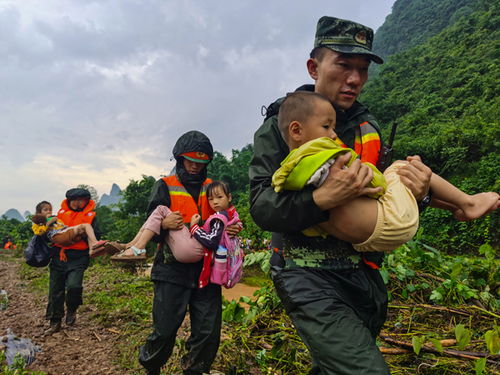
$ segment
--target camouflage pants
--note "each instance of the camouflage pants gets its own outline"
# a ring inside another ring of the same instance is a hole
[[[376,337],[386,318],[387,300],[386,289],[378,271],[362,267],[354,270],[336,271],[313,268],[283,268],[273,267],[273,280],[278,294],[303,341],[309,349],[313,362],[313,368],[310,373],[323,375],[356,374],[388,374],[389,370],[375,342]]]

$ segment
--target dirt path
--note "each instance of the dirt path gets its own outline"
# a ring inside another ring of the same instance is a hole
[[[43,336],[48,324],[44,317],[47,299],[46,295],[40,296],[29,291],[24,281],[20,279],[19,270],[20,265],[16,262],[7,260],[0,253],[0,289],[7,290],[9,301],[8,308],[4,311],[0,311],[0,336],[6,335],[9,327],[17,337],[31,339],[33,343],[41,348],[41,352],[36,353],[36,360],[27,368],[36,371],[42,371],[51,375],[127,375],[127,371],[119,368],[111,362],[118,354],[115,348],[120,336],[104,328],[89,319],[87,311],[91,307],[87,305],[82,306],[76,325],[72,327],[65,327],[64,322],[62,331],[51,336]],[[238,283],[233,289],[223,289],[224,297],[229,300],[237,300],[243,295],[251,297],[257,288]],[[188,321],[179,329],[179,335],[188,335]],[[88,291],[93,287],[91,282],[85,285]],[[221,374],[215,370],[212,374]]]
[[[29,292],[19,277],[17,263],[6,261],[0,257],[0,289],[5,289],[9,297],[9,307],[4,311],[0,311],[0,336],[5,335],[8,328],[19,337],[31,339],[42,351],[37,354],[35,362],[28,369],[42,371],[52,375],[92,375],[96,374],[107,375],[125,374],[111,363],[116,335],[98,326],[88,319],[87,314],[80,314],[74,327],[66,327],[63,323],[63,331],[47,337],[42,334],[47,327],[47,323],[44,318],[46,303],[46,296],[40,297]]]
[[[224,297],[225,298],[229,301],[235,300],[238,301],[241,296],[247,296],[254,299],[253,294],[254,292],[259,289],[259,288],[239,283],[238,282],[233,288],[229,289],[222,288],[222,293]]]

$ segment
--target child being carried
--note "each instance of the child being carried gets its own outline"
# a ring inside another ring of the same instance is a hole
[[[90,224],[81,224],[71,227],[66,226],[58,217],[52,214],[52,206],[50,202],[46,201],[42,201],[36,205],[35,213],[32,218],[32,230],[36,236],[46,235],[47,240],[60,247],[69,247],[82,240],[87,239],[90,251],[89,252],[91,257],[102,255],[102,249],[109,241],[98,241],[96,237],[93,229]]]
[[[364,163],[373,170],[373,178],[369,187],[381,187],[382,191],[375,196],[355,198],[349,202],[331,209],[328,221],[303,230],[303,234],[310,236],[325,236],[329,234],[352,244],[357,251],[390,251],[402,245],[414,236],[418,228],[419,214],[416,200],[411,191],[401,182],[398,170],[408,161],[395,161],[383,174],[371,163]],[[279,108],[278,125],[282,135],[291,152],[282,162],[280,167],[273,175],[272,184],[276,192],[288,190],[300,190],[310,186],[319,187],[326,179],[332,165],[339,156],[347,153],[351,156],[346,165],[350,165],[359,156],[352,150],[341,146],[335,132],[336,120],[336,112],[329,100],[317,93],[298,91],[288,95]],[[456,219],[463,221],[476,219],[497,209],[500,205],[500,196],[494,192],[487,192],[470,195],[463,192],[433,172],[430,183],[430,188],[433,194],[431,206],[452,211]]]
[[[165,240],[176,260],[182,263],[191,263],[198,262],[203,258],[205,263],[202,273],[202,280],[200,287],[204,287],[211,272],[211,265],[214,255],[224,237],[226,226],[235,224],[242,226],[235,208],[231,203],[232,197],[227,184],[221,181],[214,181],[207,188],[207,197],[210,207],[216,212],[206,220],[204,225],[200,227],[198,224],[201,219],[200,215],[196,214],[192,216],[189,230],[184,224],[179,230],[169,230]],[[154,236],[160,234],[163,219],[173,212],[167,206],[158,205],[148,218],[132,241],[126,244],[120,244],[124,251],[114,256],[110,260],[128,262],[146,259],[146,245]]]

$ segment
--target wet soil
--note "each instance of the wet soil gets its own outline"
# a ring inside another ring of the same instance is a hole
[[[44,336],[44,332],[48,326],[45,316],[46,296],[42,297],[30,292],[18,275],[19,263],[6,261],[0,257],[0,289],[5,289],[9,297],[8,309],[0,312],[0,336],[5,335],[8,328],[19,337],[32,339],[33,343],[41,348],[41,352],[37,353],[35,362],[29,366],[30,370],[42,371],[48,374],[60,375],[123,374],[112,362],[113,354],[113,348],[117,339],[117,335],[95,324],[83,312],[78,315],[76,324],[70,328],[63,323],[62,330],[50,336]]]
[[[222,289],[222,293],[225,299],[229,301],[233,300],[238,301],[241,296],[247,296],[251,298],[253,298],[253,294],[256,290],[260,289],[259,288],[239,283],[240,284],[236,284],[233,288],[229,289],[225,289],[225,288]]]
[[[0,313],[0,336],[6,335],[9,328],[17,337],[31,339],[34,344],[40,347],[41,351],[36,354],[36,360],[26,369],[34,371],[42,371],[50,375],[127,375],[128,371],[116,366],[113,361],[119,354],[116,348],[121,335],[112,329],[102,327],[90,319],[88,312],[94,307],[84,304],[79,310],[76,324],[72,326],[66,326],[63,319],[62,330],[50,336],[44,336],[44,332],[48,327],[48,323],[45,319],[45,311],[47,300],[47,295],[39,295],[29,290],[25,281],[21,280],[19,273],[20,264],[12,259],[8,260],[0,253],[0,288],[7,291],[9,300],[8,308]],[[233,289],[224,289],[224,297],[229,300],[237,300],[244,295],[251,297],[256,288],[241,284],[237,284]],[[185,320],[178,334],[187,338],[188,322]],[[88,292],[92,289],[92,282],[84,284]],[[222,374],[213,370],[212,374]],[[138,373],[136,369],[129,372]]]

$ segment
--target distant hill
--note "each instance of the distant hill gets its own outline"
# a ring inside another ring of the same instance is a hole
[[[10,220],[10,219],[14,219],[20,222],[24,222],[25,220],[25,219],[20,213],[17,209],[9,209],[1,216],[4,217],[5,217]]]
[[[99,206],[109,206],[113,210],[117,210],[116,206],[122,199],[121,190],[119,186],[115,183],[113,183],[109,194],[103,194],[99,201]],[[20,222],[24,222],[27,217],[31,215],[30,211],[25,211],[23,216],[17,209],[13,208],[6,211],[1,217],[5,216],[8,219],[14,219]]]
[[[103,194],[100,199],[99,204],[101,206],[111,206],[111,207],[110,208],[114,209],[111,205],[115,205],[118,204],[122,199],[121,190],[120,188],[117,184],[113,183],[111,190],[109,194]]]
[[[429,39],[455,23],[461,17],[468,16],[476,10],[481,2],[486,2],[488,1],[468,0],[397,0],[392,7],[392,13],[386,19],[384,23],[377,31],[374,40],[374,51],[384,58],[423,43]]]

